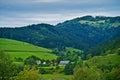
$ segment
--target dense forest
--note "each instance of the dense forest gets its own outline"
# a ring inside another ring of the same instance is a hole
[[[112,40],[118,37],[117,34],[119,34],[120,30],[120,17],[112,17],[98,16],[94,17],[90,16],[86,16],[78,18],[77,18],[60,23],[54,26],[53,25],[45,24],[35,24],[18,28],[0,28],[0,37],[5,38],[13,39],[27,42],[32,43],[32,44],[48,48],[60,48],[63,46],[68,47],[72,47],[80,49],[86,51],[90,48],[102,43],[103,43],[109,40]]]

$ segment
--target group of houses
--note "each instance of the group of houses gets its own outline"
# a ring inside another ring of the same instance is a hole
[[[68,60],[64,61],[60,61],[58,65],[60,66],[64,66],[70,63],[70,61]],[[36,60],[36,64],[39,65],[41,64],[46,65],[48,63],[44,62],[43,63],[39,60]],[[55,63],[54,62],[50,62],[50,64],[52,67]]]

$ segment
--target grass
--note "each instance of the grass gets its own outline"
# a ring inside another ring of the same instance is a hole
[[[15,64],[19,65],[23,65],[25,63],[21,62],[12,62]]]
[[[14,40],[2,38],[0,38],[0,48],[6,50],[23,50],[30,51],[28,50],[33,51],[43,51],[50,52],[51,50],[46,48],[35,46],[31,44],[24,42]]]
[[[40,59],[44,59],[47,60],[48,59],[49,60],[56,59],[57,56],[53,54],[51,54],[52,50],[46,48],[35,46],[31,44],[24,42],[14,40],[2,38],[0,38],[0,49],[4,50],[6,53],[10,54],[13,59],[16,57],[16,58],[21,57],[19,58],[23,58],[23,60],[27,58],[29,56],[33,55],[39,57]]]
[[[101,23],[102,25],[109,26],[109,27],[117,27],[120,26],[120,23],[117,22],[116,23],[111,23],[111,24],[110,23],[108,24],[105,23],[105,20],[99,20],[99,21],[89,21],[89,20],[81,20],[81,21],[79,21],[81,24],[87,24],[92,26],[97,27],[101,26]],[[105,25],[106,24],[106,25]]]
[[[5,52],[9,54],[10,54],[13,59],[16,57],[16,58],[20,58],[18,57],[23,58],[24,61],[28,56],[29,56],[33,55],[39,57],[40,59],[49,60],[56,59],[56,56],[53,54],[49,53],[45,52],[47,53],[43,52],[45,53],[39,52]]]
[[[74,75],[70,75],[58,74],[43,74],[42,77],[46,80],[71,80],[73,76]]]
[[[78,22],[82,23],[80,24],[87,24],[92,26],[99,27],[100,25],[105,23],[105,20],[94,21],[82,20]]]

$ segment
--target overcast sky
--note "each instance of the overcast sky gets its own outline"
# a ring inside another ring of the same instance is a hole
[[[88,15],[99,16],[97,15],[104,16],[120,16],[120,0],[0,0],[0,26],[3,27],[18,27],[25,26],[30,24],[47,23],[52,24],[56,24],[60,22],[74,18],[83,16]]]

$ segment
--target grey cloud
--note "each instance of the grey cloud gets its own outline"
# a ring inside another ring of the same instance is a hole
[[[86,15],[100,15],[111,16],[115,16],[120,14],[120,4],[119,6],[120,1],[118,0],[84,0],[0,0],[0,17],[1,21],[0,22],[0,26],[10,26],[8,25],[15,26],[22,26],[35,23],[39,23],[43,22],[46,23],[57,24],[59,22],[66,21],[64,20],[70,19],[81,16]]]

